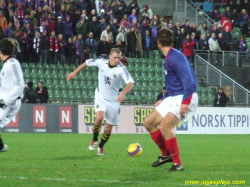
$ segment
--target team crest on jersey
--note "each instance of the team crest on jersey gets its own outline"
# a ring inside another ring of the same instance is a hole
[[[114,74],[113,77],[116,78],[116,74]]]
[[[105,84],[109,84],[110,86],[111,82],[111,78],[110,77],[106,77],[105,75],[104,79],[105,77]]]
[[[164,71],[164,72],[166,76],[168,72],[165,70]]]
[[[97,103],[96,108],[99,108],[99,105]]]

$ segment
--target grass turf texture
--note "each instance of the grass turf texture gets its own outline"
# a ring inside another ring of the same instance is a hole
[[[185,171],[179,172],[166,172],[171,166],[170,162],[161,167],[155,168],[151,167],[151,163],[155,160],[160,153],[158,149],[152,141],[149,135],[112,135],[109,142],[105,146],[104,156],[97,156],[95,151],[92,152],[87,150],[89,144],[92,136],[84,134],[3,134],[4,142],[8,144],[11,149],[5,153],[0,153],[0,187],[27,187],[84,186],[97,187],[122,186],[141,187],[186,186],[199,186],[197,185],[185,185],[185,181],[195,180],[199,181],[206,180],[245,180],[247,184],[238,186],[250,186],[250,173],[249,168],[250,162],[249,153],[249,149],[250,135],[177,135],[181,154],[181,158],[184,164]],[[130,157],[127,153],[127,147],[132,143],[140,143],[143,149],[143,154],[139,157]],[[236,186],[238,185],[225,185],[228,186]]]

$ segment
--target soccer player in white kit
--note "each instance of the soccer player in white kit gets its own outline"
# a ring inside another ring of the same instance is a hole
[[[8,39],[2,39],[0,42],[0,59],[2,60],[3,64],[0,77],[0,126],[1,128],[5,126],[9,123],[19,110],[21,106],[21,99],[23,95],[23,90],[25,86],[23,78],[23,73],[20,64],[16,59],[11,56],[13,52],[14,48],[14,46],[12,42]],[[3,152],[8,150],[8,146],[7,145],[3,143],[2,137],[2,133],[0,131],[0,152]]]
[[[93,138],[89,147],[89,150],[94,151],[98,143],[98,136],[101,129],[101,124],[104,118],[106,121],[106,125],[100,142],[97,151],[97,155],[103,155],[104,153],[103,146],[109,139],[114,125],[118,125],[119,121],[120,107],[120,103],[125,99],[125,95],[133,88],[134,84],[134,80],[129,73],[126,68],[120,61],[122,53],[119,49],[113,48],[110,52],[109,59],[90,59],[81,65],[67,76],[68,81],[76,77],[77,73],[89,66],[95,66],[99,68],[98,75],[98,87],[95,91],[95,98],[94,105],[96,114],[96,118],[93,127]],[[122,91],[121,88],[122,82],[126,82],[126,86]]]

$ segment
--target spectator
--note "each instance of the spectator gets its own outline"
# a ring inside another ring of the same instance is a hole
[[[114,14],[114,19],[115,17],[118,21],[119,23],[123,17],[123,16],[125,13],[126,9],[124,5],[122,3],[123,0],[118,0],[117,5],[115,6],[113,10]]]
[[[38,21],[36,17],[35,16],[35,12],[36,11],[32,10],[29,16],[29,20],[31,21],[31,25],[33,28],[34,25],[38,25]]]
[[[246,9],[247,12],[250,12],[250,4],[248,0],[244,0],[243,6],[241,6],[245,8],[243,9]]]
[[[129,28],[131,25],[127,19],[127,15],[125,13],[121,21],[120,22],[120,27],[124,26],[125,28]]]
[[[65,60],[68,65],[70,65],[74,64],[74,57],[76,53],[76,47],[73,43],[73,41],[71,37],[70,38],[69,36],[68,41],[65,47]]]
[[[55,23],[53,19],[52,20],[52,16],[50,12],[48,15],[47,21],[50,32],[55,31]]]
[[[181,28],[181,31],[178,37],[178,44],[177,49],[182,52],[183,52],[183,45],[182,44],[185,38],[186,38],[185,29],[183,28]]]
[[[88,20],[92,20],[92,19],[95,15],[97,18],[96,10],[94,9],[92,9],[90,14],[88,16]],[[82,17],[83,17],[83,16],[82,15]],[[86,19],[86,21],[87,21],[87,20]]]
[[[238,63],[239,61],[239,66],[242,66],[243,62],[246,58],[246,56],[245,51],[247,50],[247,46],[245,40],[245,39],[242,35],[240,39],[240,40],[236,42],[236,45],[238,45],[238,50],[237,49],[236,47],[236,49],[238,52],[239,50],[238,55],[239,53],[239,58]]]
[[[198,47],[198,42],[196,38],[196,35],[193,31],[191,34],[191,40],[194,42],[195,46],[194,44],[193,49],[197,49]]]
[[[95,15],[90,22],[89,25],[89,32],[92,32],[93,33],[93,37],[96,38],[100,39],[99,38],[99,23],[97,22],[97,18]],[[91,47],[90,50],[91,52]]]
[[[88,47],[87,46],[83,54],[83,62],[84,62],[89,59],[90,59],[90,52]]]
[[[132,2],[128,5],[127,10],[127,11],[129,15],[132,14],[133,9],[137,10],[136,11],[135,14],[138,16],[140,12],[140,9],[138,5],[137,0],[132,0]]]
[[[211,16],[216,22],[220,22],[222,18],[221,13],[217,10],[219,9],[214,9],[213,14],[212,12]]]
[[[65,25],[63,21],[62,23],[62,17],[60,16],[57,17],[56,30],[55,28],[56,32],[56,35],[63,34],[64,36],[65,33],[64,29],[65,31]]]
[[[38,86],[35,90],[38,94],[39,100],[41,104],[48,103],[49,97],[47,87],[43,86],[43,82],[39,82]]]
[[[40,38],[40,34],[41,33],[37,32],[35,33],[35,37],[33,41],[33,47],[32,58],[32,62],[37,63],[39,63],[40,59],[40,53],[41,55],[40,46],[40,40],[41,42]]]
[[[141,58],[142,46],[142,36],[139,29],[137,28],[136,27],[135,32],[137,41],[136,44],[136,56],[137,58]]]
[[[100,14],[97,15],[97,18],[98,22],[99,22],[104,19],[106,20],[106,16],[105,11],[104,9],[101,9]]]
[[[118,33],[119,27],[118,20],[115,18],[113,22],[110,26],[111,27],[111,31],[113,35],[114,40],[115,40]]]
[[[190,24],[190,21],[188,20],[186,20],[184,25],[183,25],[180,27],[185,29],[185,33],[186,35],[190,35],[191,34],[191,30],[192,30],[189,24]]]
[[[233,21],[233,14],[231,10],[230,11],[230,6],[228,6],[226,7],[225,16],[231,21]]]
[[[41,39],[39,47],[40,47],[41,53],[40,63],[44,63],[43,64],[47,62],[48,51],[49,49],[50,42],[48,37],[47,36],[47,32],[48,31],[44,30],[40,39]]]
[[[161,100],[162,98],[167,96],[167,91],[165,86],[164,88],[163,86],[162,91],[157,97],[157,101]]]
[[[12,25],[15,27],[13,28],[19,27],[20,29],[21,24],[18,17],[17,12],[16,10],[15,10],[12,17],[9,18],[9,22],[12,22]]]
[[[109,8],[108,6],[108,11],[112,10],[112,12],[115,8],[116,6],[116,2],[117,1],[113,0],[110,2]]]
[[[33,90],[33,81],[32,83],[31,81],[27,83],[27,88],[24,93],[24,96],[22,100],[23,103],[33,103],[31,104],[39,103],[39,97],[36,91]]]
[[[106,40],[107,42],[110,35],[111,36],[113,37],[113,35],[111,31],[109,24],[106,28],[101,34],[100,40],[104,39],[103,38],[104,35]]]
[[[146,35],[144,36],[142,36],[142,44],[143,54],[143,58],[149,58],[150,53],[151,49],[151,47],[152,43],[150,33],[148,29],[146,32]]]
[[[134,27],[130,27],[130,31],[131,32],[127,33],[127,50],[129,54],[130,59],[131,58],[134,58],[135,56],[136,46],[137,40],[135,32],[135,28]]]
[[[8,27],[8,22],[5,16],[4,17],[3,11],[0,11],[0,25],[3,31]]]
[[[116,42],[121,41],[122,44],[125,48],[127,44],[127,36],[125,30],[125,28],[121,28],[121,29],[116,38]]]
[[[145,13],[145,14],[142,18],[142,20],[146,20],[147,25],[149,25],[151,21],[151,19],[149,17],[149,13]]]
[[[59,48],[58,45],[58,40],[55,34],[55,31],[52,31],[51,33],[51,37],[49,39],[49,45],[50,61],[48,61],[52,64],[55,64],[57,61],[57,53]]]
[[[58,47],[59,47],[57,55],[57,59],[59,64],[63,64],[63,63],[65,60],[64,56],[65,52],[66,41],[63,39],[63,35],[61,34],[59,34],[58,37],[58,45],[59,43]]]
[[[109,24],[107,23],[105,18],[103,18],[99,24],[99,37],[106,28]]]
[[[122,43],[121,40],[118,40],[115,46],[115,48],[121,49],[119,50],[123,53],[121,54],[125,54],[125,47]]]
[[[211,35],[210,29],[207,27],[207,23],[205,21],[202,26],[205,32],[207,37],[210,37]]]
[[[87,39],[86,38],[85,43],[86,47],[87,47],[89,48],[90,58],[95,59],[96,57],[97,46],[97,42],[93,37],[93,32],[90,32]]]
[[[211,30],[212,35],[214,32],[216,36],[216,37],[217,39],[220,32],[220,29],[219,31],[217,23],[214,23],[214,25],[212,29]]]
[[[148,24],[147,23],[147,19],[144,19],[140,26],[140,31],[143,37],[144,36],[146,35],[146,31],[150,29]]]
[[[157,24],[157,21],[153,21],[153,24],[151,28],[151,32],[152,44],[152,48],[153,50],[157,50],[158,49],[157,40],[158,32],[159,28]]]
[[[230,29],[229,26],[227,26],[225,31],[223,31],[223,35],[225,40],[228,44],[231,44],[233,39],[232,36],[232,35],[229,29]]]
[[[64,23],[65,29],[64,28],[65,33],[65,37],[66,39],[70,37],[73,37],[73,24],[71,20],[71,18],[68,14],[66,17],[65,25]]]
[[[223,16],[220,24],[222,28],[222,31],[225,31],[227,26],[228,28],[229,26],[229,31],[232,32],[233,27],[232,23],[229,18],[226,17],[224,13],[221,15]]]
[[[214,105],[212,106],[217,107],[226,107],[226,106],[228,99],[227,95],[223,92],[223,88],[221,88],[223,87],[219,88],[219,92],[218,93],[215,97],[214,101]]]
[[[78,9],[81,11],[83,10],[87,10],[88,12],[88,7],[87,0],[79,0],[76,7]]]
[[[201,35],[201,37],[199,43],[199,50],[209,50],[209,48],[208,43],[206,39],[206,35]]]
[[[84,18],[81,18],[79,22],[77,23],[76,27],[76,31],[77,35],[81,34],[83,39],[86,39],[87,37],[88,25]]]
[[[248,22],[243,25],[242,30],[242,35],[245,37],[250,37],[250,20],[248,20]]]
[[[113,10],[111,9],[108,13],[106,17],[106,21],[108,24],[113,23],[115,18],[114,17]]]
[[[218,62],[217,57],[217,52],[221,51],[221,49],[219,45],[218,41],[216,37],[216,34],[214,33],[212,33],[212,35],[210,39],[208,40],[209,48],[212,53],[212,62],[218,63],[216,62]]]
[[[6,29],[4,31],[4,37],[7,38],[14,38],[13,30],[12,23],[13,22],[9,22],[8,27],[6,27]]]
[[[111,49],[115,47],[115,45],[113,41],[113,37],[111,36],[109,36],[108,41],[108,49],[109,47],[108,51],[110,52]],[[109,53],[108,52],[108,54],[109,54]]]
[[[159,16],[155,15],[154,14],[153,18],[150,23],[150,27],[152,27],[154,21],[156,21],[159,28],[161,28],[161,22],[159,18]]]
[[[173,43],[174,48],[179,49],[179,43],[178,45],[179,36],[180,32],[181,34],[180,22],[176,22],[176,24],[174,28],[173,27],[174,39],[174,45]]]
[[[200,38],[200,32],[198,31],[195,23],[193,23],[191,27],[191,36],[193,32],[195,34],[195,38],[197,41],[198,42]]]
[[[249,17],[245,9],[242,9],[241,14],[240,12],[238,23],[239,21],[239,26],[241,27],[246,23],[248,22],[249,18]]]
[[[206,0],[203,5],[203,11],[207,14],[211,14],[213,12],[214,8],[214,4],[215,3],[211,2],[211,0]]]
[[[153,17],[153,12],[149,7],[147,4],[144,4],[142,9],[141,12],[142,16],[145,16],[146,13],[148,13],[148,16],[151,20]]]
[[[242,12],[242,7],[241,0],[237,0],[236,5],[233,5],[234,11],[238,14],[240,14],[241,10]]]
[[[76,48],[76,53],[75,60],[75,64],[79,65],[83,63],[82,58],[85,46],[83,39],[82,41],[82,36],[83,35],[79,34],[77,36],[76,44],[75,42]]]
[[[218,42],[220,47],[222,51],[228,50],[228,48],[229,50],[228,45],[225,39],[224,38],[222,33],[219,33]]]
[[[136,9],[134,9],[133,8],[132,13],[133,14],[129,15],[128,20],[131,25],[132,25],[133,21],[134,20],[138,20],[138,18],[136,14]]]
[[[109,53],[109,46],[107,41],[106,40],[106,36],[103,36],[102,39],[98,44],[98,46],[97,55],[103,57],[103,58],[107,58],[107,57]]]
[[[195,42],[191,39],[189,33],[186,37],[186,39],[184,39],[182,44],[183,48],[183,53],[187,58],[190,63],[191,61],[191,59],[194,53],[194,50],[193,49],[195,45]]]

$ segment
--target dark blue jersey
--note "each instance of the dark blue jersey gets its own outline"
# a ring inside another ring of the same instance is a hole
[[[171,48],[168,53],[166,57],[164,59],[164,64],[163,64],[165,71],[165,82],[167,90],[168,95],[166,96],[172,96],[183,95],[182,104],[190,104],[190,101],[192,97],[192,94],[197,91],[197,78],[195,74],[194,70],[190,63],[184,55],[184,54],[177,50],[173,48]]]

